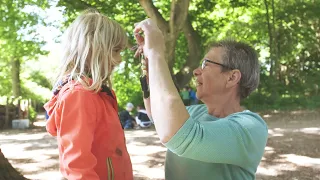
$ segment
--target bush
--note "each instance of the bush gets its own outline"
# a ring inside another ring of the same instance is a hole
[[[251,95],[246,99],[242,102],[242,105],[253,111],[268,110],[275,109],[282,110],[303,109],[312,109],[320,107],[320,96],[302,96],[296,95],[281,97],[275,98],[277,99],[272,99],[270,95],[265,95],[257,93],[254,93]]]
[[[31,105],[29,108],[29,112],[28,119],[29,119],[31,123],[35,122],[37,116],[37,112],[35,110]]]

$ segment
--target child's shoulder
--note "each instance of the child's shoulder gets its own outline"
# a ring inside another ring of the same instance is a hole
[[[89,90],[85,89],[81,84],[67,84],[62,88],[60,93],[59,94],[60,98],[58,98],[62,101],[71,99],[75,99],[79,100],[84,99],[92,99],[98,97],[98,95],[96,92]]]

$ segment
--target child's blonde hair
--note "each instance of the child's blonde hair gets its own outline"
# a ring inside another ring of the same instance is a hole
[[[72,79],[82,84],[85,89],[92,90],[98,92],[103,84],[107,83],[107,84],[111,89],[110,77],[113,67],[119,64],[119,60],[113,58],[113,53],[123,50],[126,46],[127,42],[127,37],[123,28],[116,22],[101,14],[95,10],[90,9],[86,11],[76,18],[76,19],[68,28],[65,34],[63,54],[62,63],[56,80],[56,84],[63,80],[65,76],[69,76],[69,81]],[[88,83],[88,78],[92,79],[92,83]]]

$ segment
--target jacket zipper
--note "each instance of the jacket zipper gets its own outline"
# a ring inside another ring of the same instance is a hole
[[[107,165],[108,171],[108,180],[114,180],[114,171],[113,167],[112,160],[109,156],[107,159],[107,163],[106,161]]]

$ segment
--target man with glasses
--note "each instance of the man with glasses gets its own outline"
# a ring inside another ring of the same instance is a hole
[[[255,50],[247,44],[231,40],[211,44],[200,67],[193,72],[197,82],[197,96],[204,104],[185,107],[173,83],[165,58],[165,45],[163,35],[155,23],[149,19],[139,23],[135,28],[135,33],[144,32],[144,37],[136,35],[137,42],[142,48],[148,64],[148,75],[150,91],[150,98],[146,97],[144,101],[149,115],[153,119],[156,129],[161,141],[168,149],[166,159],[165,174],[166,180],[255,180],[255,173],[263,155],[267,140],[268,134],[267,126],[263,119],[257,114],[241,108],[240,102],[256,89],[259,83],[259,64]]]

